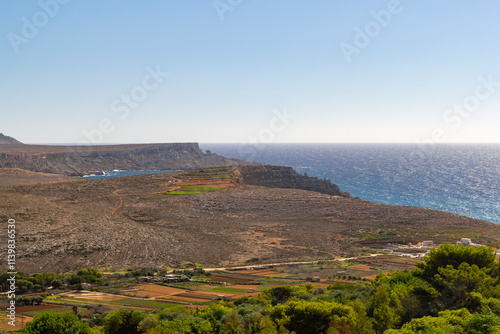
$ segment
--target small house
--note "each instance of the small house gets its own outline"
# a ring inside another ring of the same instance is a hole
[[[423,241],[422,243],[422,247],[433,247],[434,245],[433,241],[431,240],[426,240],[428,241]]]

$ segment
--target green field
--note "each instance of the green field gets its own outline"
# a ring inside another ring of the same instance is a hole
[[[163,308],[173,304],[171,304],[167,302],[161,302],[149,300],[136,299],[132,298],[126,298],[124,299],[106,302],[106,304],[110,304],[124,306],[142,306],[146,307],[149,306]]]
[[[217,288],[207,289],[204,291],[219,292],[223,293],[242,294],[247,293],[248,289],[234,288],[224,287],[220,287],[222,288]]]
[[[63,308],[58,308],[48,309],[36,311],[23,312],[23,314],[31,316],[35,316],[39,314],[48,312],[55,313],[60,313],[64,314],[69,313],[73,313],[73,311],[71,307],[65,307]],[[81,312],[86,311],[86,309],[84,308],[79,308],[77,309]]]
[[[222,189],[221,187],[217,187],[199,186],[191,186],[185,185],[187,186],[182,186],[180,190],[176,190],[168,192],[167,194],[170,195],[176,195],[195,194],[205,193],[209,192],[218,191]]]

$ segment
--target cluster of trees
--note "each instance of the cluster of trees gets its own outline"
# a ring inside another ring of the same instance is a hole
[[[32,305],[40,305],[43,301],[43,297],[41,296],[21,296],[15,298],[16,304],[17,306]]]
[[[24,293],[32,291],[44,291],[50,286],[52,281],[60,277],[61,276],[56,274],[50,273],[39,273],[31,275],[27,275],[20,272],[16,273],[16,293]],[[12,274],[4,273],[0,277],[0,285],[1,291],[9,291],[10,282],[8,280]]]
[[[101,284],[105,282],[101,271],[93,268],[89,268],[87,269],[80,269],[75,275],[64,275],[52,273],[38,273],[31,275],[27,275],[21,272],[17,272],[15,281],[16,289],[16,294],[21,294],[29,292],[41,292],[46,291],[48,287],[58,288],[66,284],[73,285],[71,286],[76,287],[81,283],[86,283]],[[11,276],[11,274],[5,273],[0,276],[0,287],[1,291],[8,291],[10,284],[8,280]]]
[[[311,284],[276,287],[267,290],[255,297],[238,299],[233,302],[221,302],[201,309],[191,310],[181,307],[171,307],[151,314],[130,310],[118,310],[92,318],[90,322],[83,322],[70,315],[45,314],[37,317],[25,329],[24,333],[102,333],[161,334],[214,333],[315,334],[319,333],[338,334],[408,334],[419,333],[450,334],[455,333],[474,334],[500,333],[500,265],[491,249],[484,247],[477,248],[445,244],[438,249],[433,250],[427,258],[412,271],[400,271],[387,276],[382,274],[370,285],[358,285],[337,283],[326,288],[319,288]],[[70,329],[63,331],[61,323],[66,323]]]
[[[355,280],[362,281],[367,281],[369,280],[365,278],[348,275],[337,275],[335,276],[329,276],[329,279],[339,279],[348,280],[352,280],[357,281]]]
[[[168,271],[164,270],[159,270],[155,268],[143,268],[139,269],[128,269],[128,271],[125,275],[128,277],[132,276],[136,277],[141,276],[153,276],[156,274],[162,276],[166,275]]]
[[[425,263],[417,263],[417,269],[407,272],[397,272],[391,275],[378,277],[374,283],[375,291],[368,304],[367,310],[368,314],[374,321],[374,329],[379,333],[498,333],[500,309],[500,262],[496,261],[494,252],[486,247],[475,248],[457,245],[444,244],[438,249],[434,249],[426,258]]]
[[[75,285],[83,283],[100,284],[104,283],[104,280],[102,272],[97,269],[90,268],[86,269],[80,269],[76,274],[69,277],[68,279],[68,283],[72,285]]]

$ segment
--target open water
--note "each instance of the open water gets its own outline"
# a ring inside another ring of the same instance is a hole
[[[365,200],[380,203],[410,206],[441,210],[494,222],[500,225],[500,144],[436,144],[432,145],[404,144],[226,144],[200,144],[201,148],[229,157],[233,157],[271,164],[291,166],[299,173],[306,173],[310,176],[329,179],[343,190]]]

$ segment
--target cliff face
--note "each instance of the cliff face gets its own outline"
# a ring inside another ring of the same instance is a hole
[[[197,143],[173,143],[171,144],[96,146],[68,146],[64,147],[42,146],[27,145],[24,149],[18,150],[11,149],[0,154],[0,168],[18,168],[30,171],[71,175],[82,174],[97,170],[111,170],[115,169],[128,170],[170,170],[243,165],[243,161],[236,159],[230,159],[214,154],[206,154],[199,147]]]
[[[309,177],[298,173],[290,167],[263,165],[258,165],[254,166],[240,166],[233,169],[241,184],[261,186],[276,188],[290,188],[308,190],[335,196],[350,197],[350,193],[341,191],[338,186],[334,184],[329,180],[323,179],[319,179],[315,177]]]

